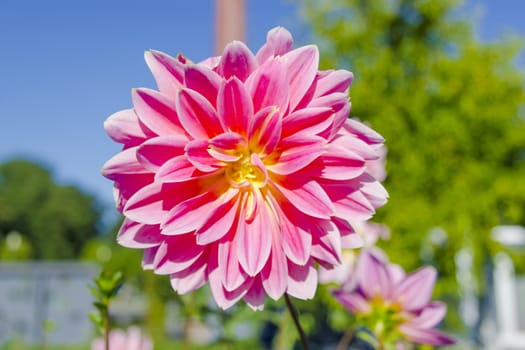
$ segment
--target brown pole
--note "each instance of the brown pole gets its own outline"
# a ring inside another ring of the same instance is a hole
[[[219,55],[221,54],[226,44],[234,40],[245,41],[245,0],[215,0],[215,12],[216,16],[215,21],[215,52]]]

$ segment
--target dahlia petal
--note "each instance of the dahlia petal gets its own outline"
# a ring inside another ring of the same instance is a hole
[[[318,218],[327,219],[334,213],[335,209],[330,199],[324,190],[317,182],[310,180],[298,182],[296,179],[287,178],[286,181],[280,184],[274,181],[274,184],[282,195],[294,206],[305,214]]]
[[[357,314],[368,314],[371,310],[370,305],[365,298],[358,293],[352,293],[347,291],[341,290],[337,290],[333,292],[334,297],[346,308],[350,311]]]
[[[246,273],[241,268],[237,254],[235,237],[218,243],[218,268],[222,284],[227,291],[232,291],[238,289],[245,281],[247,277]]]
[[[386,269],[385,263],[381,262],[377,257],[367,251],[363,251],[360,256],[357,269],[358,279],[361,281],[360,286],[367,299],[372,299],[378,296],[385,298],[389,296],[391,289],[391,284],[390,277]]]
[[[402,267],[396,264],[390,263],[387,266],[387,270],[390,276],[393,285],[397,285],[399,283],[404,279],[406,275]]]
[[[141,88],[143,89],[134,89],[132,92],[132,99],[135,111],[140,121],[144,124],[157,135],[166,135],[177,134],[184,135],[185,133],[180,122],[175,106],[171,100],[157,91]]]
[[[141,143],[146,139],[155,135],[155,134],[146,128],[139,120],[134,110],[132,109],[126,109],[112,114],[104,123],[104,128],[107,134],[115,141],[123,144],[127,146],[135,146]]]
[[[282,240],[282,246],[288,259],[298,265],[305,265],[310,257],[312,246],[312,235],[303,229],[300,225],[303,221],[305,217],[304,214],[298,213],[296,209],[292,207],[287,208],[285,206],[274,208],[277,212],[280,224]]]
[[[268,260],[270,254],[272,237],[270,219],[267,205],[258,190],[254,190],[248,194],[255,197],[257,213],[251,221],[245,219],[245,201],[242,205],[240,217],[238,224],[237,241],[237,252],[241,266],[249,276],[254,276],[260,272]]]
[[[282,150],[279,156],[275,161],[275,164],[269,165],[268,168],[271,172],[281,175],[288,175],[307,167],[319,157],[326,152],[326,142],[322,137],[313,135],[308,137],[300,135],[294,135],[282,140],[278,147]]]
[[[265,296],[264,289],[259,278],[258,277],[254,279],[253,283],[250,288],[247,292],[243,299],[253,311],[260,311],[264,309]]]
[[[396,287],[392,294],[392,298],[402,304],[404,310],[410,311],[420,309],[429,303],[437,275],[435,268],[428,266],[411,273],[404,278]]]
[[[157,251],[159,247],[157,246],[153,246],[155,247],[145,248],[144,250],[141,264],[143,269],[146,270],[150,270],[154,268],[154,259]]]
[[[348,95],[344,93],[332,93],[332,94],[324,96],[319,97],[314,99],[310,102],[309,107],[327,107],[331,108],[333,112],[336,112],[348,105],[349,101]]]
[[[117,240],[120,245],[131,248],[147,248],[160,245],[164,238],[160,232],[160,227],[157,225],[147,225],[132,221],[132,220],[125,218],[123,223],[117,235]]]
[[[239,201],[237,189],[230,189],[220,199],[224,202],[219,205],[215,205],[209,215],[203,214],[207,217],[202,226],[197,229],[196,233],[197,239],[197,243],[201,245],[205,245],[219,240],[227,234],[234,225],[235,219],[237,218]]]
[[[224,162],[221,161],[212,156],[209,151],[209,141],[205,140],[191,140],[186,146],[186,154],[188,161],[192,163],[198,170],[205,172],[211,172],[216,170],[225,166]]]
[[[260,173],[262,173],[264,178],[264,179],[260,184],[260,186],[266,186],[268,179],[268,173],[266,167],[263,162],[256,153],[252,153],[250,158],[252,166],[253,166],[259,169]]]
[[[322,223],[321,227],[317,226],[312,229],[313,243],[312,241],[311,256],[321,261],[326,265],[339,265],[341,262],[341,238],[336,226],[331,221],[327,221]]]
[[[311,260],[303,266],[295,264],[288,260],[288,281],[287,294],[303,300],[312,299],[314,296],[316,291],[318,279],[317,272]]]
[[[278,230],[274,228],[272,231],[272,246],[269,260],[261,272],[261,277],[263,286],[266,292],[272,299],[277,300],[284,294],[287,288],[287,278],[288,272],[286,256],[285,256],[282,245],[282,238]]]
[[[349,180],[357,177],[363,173],[366,169],[364,159],[355,153],[336,147],[332,145],[328,145],[325,152],[316,159],[307,169],[308,172],[317,173],[319,178],[335,180]]]
[[[197,91],[209,101],[212,106],[216,106],[219,87],[221,84],[222,78],[212,70],[201,65],[189,64],[191,65],[186,65],[185,72],[185,84],[187,88]]]
[[[184,64],[178,60],[161,52],[152,50],[145,52],[144,56],[147,64],[151,71],[156,81],[158,87],[160,91],[169,96],[175,96],[177,91],[181,88],[184,80]]]
[[[174,273],[170,275],[170,280],[172,288],[180,294],[185,294],[193,291],[199,288],[205,284],[207,275],[207,266],[203,259],[198,261],[194,265],[187,269],[179,272]]]
[[[228,80],[223,81],[218,93],[217,104],[217,110],[221,124],[224,130],[230,130],[238,133],[242,135],[247,135],[248,127],[248,121],[253,117],[253,104],[251,98],[244,85],[240,80],[235,77]]]
[[[354,135],[344,133],[344,130],[340,130],[344,136],[337,136],[332,140],[331,144],[346,150],[348,150],[357,154],[366,160],[377,160],[379,157],[377,150],[362,140],[358,138]]]
[[[286,116],[282,121],[282,129],[281,138],[285,138],[300,132],[301,133],[309,135],[315,135],[327,129],[331,125],[333,112],[331,108],[327,107],[314,107],[312,108],[307,108],[298,110]]]
[[[358,190],[353,188],[351,184],[345,184],[338,182],[333,182],[329,183],[323,182],[322,187],[329,197],[334,207],[335,216],[342,218],[351,218],[357,221],[367,221],[374,213],[376,211],[365,195]]]
[[[195,166],[188,160],[186,156],[183,155],[172,158],[159,168],[155,175],[155,180],[163,182],[182,182],[208,175],[204,173],[195,168]]]
[[[218,68],[220,74],[226,79],[228,79],[233,76],[237,77],[239,80],[244,82],[247,78],[257,67],[257,63],[254,55],[245,44],[239,41],[234,41],[226,45],[220,60]]]
[[[254,110],[258,111],[268,106],[275,106],[279,109],[280,113],[284,113],[286,111],[288,103],[289,87],[286,66],[280,59],[271,59],[262,64],[261,66],[248,77],[245,84],[249,93],[252,98]]]
[[[159,246],[154,259],[154,270],[156,274],[173,274],[187,269],[197,261],[204,252],[205,248],[196,244],[194,235],[190,233],[190,234],[166,237],[164,241]]]
[[[341,236],[341,245],[342,249],[350,249],[363,248],[365,244],[365,242],[361,236],[358,234],[355,233],[344,236]]]
[[[344,129],[348,132],[354,135],[363,140],[368,144],[378,144],[384,142],[384,138],[378,133],[358,120],[352,119],[347,119],[344,125]]]
[[[142,166],[137,160],[137,152],[138,146],[130,148],[128,148],[117,154],[107,161],[103,166],[101,170],[102,175],[111,180],[117,181],[124,175],[128,175],[143,174],[151,172]]]
[[[269,106],[259,111],[255,115],[250,121],[248,136],[251,148],[262,155],[268,155],[273,151],[279,142],[281,134],[282,121],[278,109],[274,106]]]
[[[388,197],[388,193],[381,183],[377,181],[370,176],[363,176],[360,178],[361,182],[361,186],[360,190],[367,199],[370,204],[375,208],[378,208],[382,206],[386,203]]]
[[[213,56],[203,60],[198,63],[200,65],[202,65],[206,67],[215,71],[217,71],[217,68],[219,64],[221,57],[222,56]]]
[[[179,92],[176,99],[176,103],[177,111],[179,115],[180,121],[186,131],[195,139],[208,139],[222,132],[217,114],[212,104],[202,95],[198,92],[193,90],[183,88]]]
[[[217,252],[211,252],[208,264],[207,272],[210,284],[210,289],[214,299],[219,307],[223,309],[226,309],[232,306],[244,296],[251,285],[253,279],[247,278],[241,286],[235,290],[229,291],[224,288],[221,277],[222,277],[220,269],[218,267],[218,263]]]
[[[217,191],[208,191],[196,196],[188,199],[179,203],[170,210],[161,226],[163,234],[168,235],[178,235],[188,233],[198,229],[204,224],[207,215],[211,209],[222,203],[223,199]]]
[[[290,92],[289,109],[293,111],[305,95],[314,80],[316,76],[319,62],[319,53],[317,47],[314,45],[309,45],[291,51],[284,55],[283,58],[287,65],[290,88]]]
[[[289,31],[282,27],[276,27],[268,32],[266,44],[258,51],[256,55],[257,61],[261,64],[270,58],[274,56],[283,55],[288,52],[292,49],[293,41],[292,36]]]
[[[227,162],[231,162],[239,160],[241,156],[239,149],[246,145],[246,141],[240,134],[233,132],[226,132],[213,138],[209,142],[210,147],[207,152],[214,158],[221,161]]]
[[[145,168],[151,171],[156,171],[171,158],[184,154],[184,148],[188,140],[186,136],[180,135],[167,135],[149,139],[140,146],[137,152],[137,159]]]
[[[339,132],[341,128],[345,123],[349,116],[351,108],[351,103],[347,103],[343,105],[342,105],[340,109],[336,110],[335,115],[334,113],[334,118],[330,133],[328,138],[331,139]]]
[[[114,184],[113,193],[118,211],[122,213],[127,202],[137,191],[146,186],[154,182],[154,173],[140,173],[136,174],[131,174],[119,175]]]
[[[315,92],[315,97],[325,96],[336,92],[346,92],[348,89],[353,79],[353,73],[346,70],[333,70],[328,72],[317,81],[317,88]]]
[[[436,346],[452,345],[456,342],[453,338],[447,335],[440,331],[433,329],[423,329],[413,326],[407,324],[399,325],[399,330],[404,334],[407,339],[413,342],[421,344],[426,344]]]
[[[442,321],[446,314],[447,307],[445,303],[437,301],[433,301],[426,305],[421,311],[418,316],[410,320],[409,324],[412,325],[417,326],[417,328],[427,328],[427,329],[435,327],[438,323]]]

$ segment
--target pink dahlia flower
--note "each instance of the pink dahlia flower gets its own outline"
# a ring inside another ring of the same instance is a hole
[[[142,334],[140,328],[134,326],[127,328],[127,331],[119,329],[112,330],[109,334],[109,350],[153,350],[153,344],[150,338]],[[104,338],[97,338],[92,343],[91,350],[105,350]]]
[[[333,291],[336,299],[348,309],[355,314],[357,321],[372,331],[382,345],[387,348],[396,345],[401,345],[403,341],[437,346],[448,345],[455,343],[454,339],[433,328],[444,318],[446,311],[446,305],[438,301],[431,301],[431,296],[436,278],[436,270],[432,267],[425,267],[406,275],[401,267],[387,262],[385,254],[374,254],[367,250],[363,250],[359,257],[355,272],[349,287]]]
[[[231,42],[220,55],[195,64],[181,56],[174,58],[156,51],[146,52],[145,57],[160,90],[136,89],[132,92],[133,108],[115,113],[104,124],[110,137],[123,145],[123,150],[103,166],[103,175],[114,181],[117,207],[126,216],[117,240],[124,246],[144,249],[143,267],[170,276],[172,286],[178,293],[187,293],[200,287],[208,281],[215,300],[224,309],[242,298],[254,309],[263,308],[265,295],[277,300],[285,293],[301,299],[313,298],[317,283],[316,261],[328,267],[340,263],[341,238],[353,232],[348,220],[363,221],[371,217],[375,209],[385,203],[387,194],[381,184],[367,171],[366,162],[378,158],[377,151],[384,139],[364,124],[347,118],[350,110],[348,92],[353,73],[343,70],[318,71],[318,48],[313,45],[292,49],[292,37],[286,29],[276,28],[268,33],[267,43],[254,55],[242,42]]]

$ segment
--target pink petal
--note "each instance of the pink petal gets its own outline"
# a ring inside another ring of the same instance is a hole
[[[337,228],[331,221],[320,222],[320,223],[312,228],[312,235],[313,237],[311,253],[312,257],[322,261],[326,265],[337,265],[341,263],[341,238]]]
[[[186,147],[186,154],[188,161],[192,163],[198,170],[205,172],[211,172],[221,168],[226,165],[224,162],[219,160],[211,155],[209,151],[209,141],[205,140],[193,140],[188,143]]]
[[[200,171],[189,161],[185,155],[184,155],[174,157],[161,166],[157,172],[155,178],[156,181],[167,182],[182,182],[201,177],[208,175],[209,174]]]
[[[331,139],[331,144],[338,147],[355,153],[359,155],[366,160],[375,160],[379,159],[378,153],[375,148],[358,138],[353,135],[347,133],[343,130],[340,130],[341,136],[336,136],[332,141]]]
[[[333,110],[328,107],[316,107],[312,108],[307,108],[298,110],[286,116],[282,122],[282,132],[281,137],[284,138],[291,136],[297,133],[303,133],[309,135],[315,135],[327,129],[331,125],[332,121]]]
[[[267,169],[272,172],[281,175],[288,175],[307,167],[319,157],[326,152],[326,141],[322,137],[313,135],[311,136],[305,136],[297,134],[282,140],[279,145],[280,155],[274,160],[276,164],[268,165]]]
[[[404,334],[407,339],[413,342],[421,344],[425,344],[437,346],[452,345],[456,342],[453,338],[437,330],[431,329],[422,329],[405,324],[400,326],[399,325],[399,330]]]
[[[257,63],[254,55],[253,54],[244,43],[238,41],[234,41],[228,44],[227,44],[221,57],[218,69],[220,74],[226,79],[227,79],[233,76],[237,77],[239,80],[244,82],[247,78],[257,67]]]
[[[371,307],[367,300],[358,293],[353,293],[342,290],[338,290],[333,292],[334,297],[346,308],[350,311],[356,314],[367,314],[371,311]]]
[[[379,134],[375,131],[361,122],[357,120],[353,119],[347,119],[344,125],[344,129],[350,133],[355,135],[364,141],[369,144],[376,144],[384,142],[384,138]]]
[[[288,276],[287,260],[282,247],[282,238],[277,227],[275,227],[271,230],[272,234],[272,246],[269,260],[261,272],[261,277],[263,286],[266,292],[272,299],[277,300],[285,293],[287,286],[287,274]],[[272,225],[278,225],[274,221]]]
[[[148,138],[156,135],[144,126],[145,125],[140,122],[134,110],[132,109],[126,109],[112,114],[104,123],[104,128],[107,134],[115,141],[123,144],[127,146],[135,146],[141,143]]]
[[[154,268],[154,264],[153,264],[156,253],[158,249],[158,246],[148,248],[144,249],[144,251],[142,261],[142,268],[145,270],[150,270]]]
[[[193,291],[199,288],[204,285],[207,279],[207,265],[204,258],[198,260],[189,268],[185,270],[171,274],[170,276],[170,280],[172,288],[180,294],[185,294]]]
[[[250,120],[248,136],[250,147],[255,152],[260,153],[262,156],[270,154],[275,148],[279,142],[281,133],[281,129],[282,123],[280,114],[278,110],[275,106],[269,106],[256,113],[254,117]]]
[[[197,229],[196,235],[198,244],[205,245],[219,240],[227,234],[233,227],[237,218],[239,202],[238,190],[234,189],[229,189],[221,198],[223,203],[219,205],[214,205],[209,214],[204,212],[200,214],[206,218],[202,226]]]
[[[135,110],[140,121],[151,130],[158,135],[162,135],[177,134],[184,135],[185,132],[181,124],[174,104],[171,99],[168,99],[167,97],[156,91],[148,89],[134,89],[132,92],[132,99]]]
[[[241,286],[235,290],[229,291],[224,288],[222,282],[222,273],[218,267],[217,251],[211,253],[208,263],[208,267],[207,271],[209,280],[210,288],[214,299],[219,307],[223,309],[227,309],[233,305],[244,296],[254,280],[247,278]]]
[[[317,81],[317,88],[315,92],[316,97],[328,95],[335,92],[346,92],[348,89],[353,79],[353,73],[346,70],[334,70],[329,72]]]
[[[289,87],[286,66],[280,59],[271,59],[262,64],[259,68],[250,75],[245,84],[249,93],[252,98],[254,110],[258,111],[268,106],[275,106],[279,109],[280,113],[284,113],[287,109],[288,101]]]
[[[406,275],[402,267],[396,264],[389,263],[387,266],[387,269],[391,279],[393,285],[395,285],[402,281],[405,277]]]
[[[176,101],[177,111],[179,115],[180,121],[184,128],[193,138],[200,139],[208,139],[222,132],[217,114],[213,106],[204,96],[197,92],[189,89],[181,89],[178,94]]]
[[[236,248],[236,241],[234,236],[233,239],[228,239],[218,243],[218,265],[219,273],[221,277],[221,281],[224,287],[228,291],[232,291],[238,289],[245,281],[247,277],[246,273],[242,269],[240,265]]]
[[[209,145],[211,146],[208,150],[209,154],[214,158],[221,161],[230,162],[236,161],[240,159],[241,155],[241,150],[247,147],[245,139],[240,135],[236,133],[232,132],[227,132],[217,136],[210,140]]]
[[[363,251],[359,258],[357,272],[360,286],[367,299],[373,299],[379,295],[383,299],[390,295],[391,285],[390,277],[387,271],[385,264],[378,259],[373,255],[367,251]]]
[[[348,219],[355,221],[367,221],[374,213],[376,211],[365,195],[355,188],[351,183],[331,182],[323,182],[322,187],[329,197],[334,206],[335,216]]]
[[[307,170],[309,173],[316,174],[320,178],[335,180],[349,180],[357,177],[363,173],[366,169],[364,160],[357,154],[334,146],[330,144],[326,147],[326,151],[321,155],[309,166]]]
[[[447,307],[445,303],[436,301],[430,303],[422,309],[418,316],[410,320],[409,324],[416,326],[419,328],[427,328],[427,329],[435,327],[438,323],[442,321],[446,314]]]
[[[257,189],[247,193],[243,200],[238,226],[237,239],[237,252],[240,264],[249,276],[254,276],[260,272],[268,260],[270,254],[272,237],[269,210],[259,191]],[[249,196],[253,196],[256,204],[255,214],[251,220],[245,219],[247,208],[246,202]]]
[[[275,207],[280,223],[280,229],[282,241],[282,246],[288,259],[298,265],[305,265],[310,256],[312,245],[312,235],[300,226],[306,224],[309,218],[303,214],[297,211],[294,207],[289,204],[282,203],[282,205]]]
[[[203,253],[206,248],[196,244],[194,235],[190,233],[190,234],[166,237],[165,241],[159,246],[154,259],[154,270],[156,274],[173,274],[187,269],[196,262]]]
[[[317,218],[328,219],[334,212],[334,207],[329,197],[320,185],[316,182],[311,180],[305,179],[298,181],[299,179],[288,178],[280,184],[276,182],[273,183],[281,194],[294,206],[300,211],[306,214]]]
[[[201,65],[190,64],[186,66],[185,73],[185,86],[190,89],[197,91],[209,101],[211,105],[216,106],[219,87],[221,84],[222,78],[212,70]]]
[[[135,222],[129,219],[125,218],[123,223],[117,235],[117,242],[124,247],[133,248],[147,248],[157,246],[162,242],[164,238],[160,232],[160,227],[157,225],[146,225]]]
[[[235,77],[223,82],[219,90],[217,104],[217,109],[220,121],[224,130],[230,130],[238,133],[242,135],[247,135],[249,121],[253,115],[253,106],[251,98],[242,82]]]
[[[317,276],[317,272],[311,260],[304,266],[297,265],[288,260],[288,283],[287,294],[303,300],[311,299],[314,297],[316,290],[318,281]]]
[[[254,280],[252,285],[244,297],[244,300],[253,311],[259,311],[263,310],[266,295],[263,287],[261,283],[260,278],[256,277]]]
[[[197,196],[188,199],[179,203],[170,210],[166,215],[166,219],[162,224],[162,232],[166,235],[178,235],[194,231],[201,227],[204,223],[210,210],[211,210],[223,202],[223,198],[221,195],[225,189],[225,183],[221,186],[217,186],[215,190],[205,192]]]
[[[102,175],[112,180],[117,181],[124,175],[146,174],[150,172],[141,165],[137,160],[137,147],[133,147],[124,150],[114,156],[105,163],[101,171]]]
[[[174,157],[179,156],[184,154],[184,148],[188,141],[187,136],[177,135],[167,135],[149,139],[141,145],[137,152],[137,158],[144,167],[151,171],[156,171],[169,160]]]
[[[360,178],[361,186],[360,190],[374,208],[378,208],[382,206],[386,203],[388,197],[388,193],[381,183],[377,181],[367,174],[363,174]]]
[[[265,61],[274,56],[283,55],[288,52],[292,49],[293,41],[292,36],[289,31],[282,27],[276,27],[268,32],[266,44],[258,51],[256,57],[259,63],[261,64]]]
[[[403,309],[408,311],[421,309],[429,303],[437,276],[435,268],[428,266],[411,273],[403,280],[398,284],[392,294],[392,299],[397,301],[402,305]]]
[[[314,80],[316,76],[319,62],[319,53],[317,48],[314,44],[308,46],[304,46],[289,52],[283,56],[283,60],[286,62],[288,69],[288,73],[290,88],[290,94],[289,109],[293,111],[305,95]]]
[[[160,91],[169,96],[175,96],[177,92],[182,86],[184,79],[184,64],[178,60],[163,53],[154,50],[145,52],[145,59],[147,64],[152,72]]]

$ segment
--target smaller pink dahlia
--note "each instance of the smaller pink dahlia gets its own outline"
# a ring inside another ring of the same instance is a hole
[[[150,338],[142,333],[140,328],[131,325],[127,330],[115,329],[109,332],[109,350],[153,350],[153,344]],[[91,350],[105,350],[104,338],[97,338],[92,343]]]
[[[262,309],[266,295],[278,300],[285,293],[301,299],[313,298],[317,284],[317,263],[330,267],[340,263],[344,237],[353,233],[352,222],[368,220],[386,200],[387,193],[367,167],[368,162],[378,159],[384,139],[369,127],[348,117],[350,106],[348,92],[353,75],[345,70],[318,71],[319,54],[316,46],[311,45],[292,49],[292,34],[280,27],[270,31],[265,45],[254,55],[242,42],[229,43],[221,56],[194,63],[181,56],[174,58],[157,51],[146,52],[145,57],[160,90],[136,89],[132,92],[133,108],[115,113],[104,124],[110,137],[123,145],[122,151],[107,162],[102,169],[103,175],[114,181],[117,207],[126,217],[118,235],[118,242],[123,246],[144,249],[143,267],[170,276],[172,288],[180,293],[187,293],[209,283],[214,298],[220,307],[227,308],[242,298],[254,309]]]
[[[344,288],[333,291],[336,299],[356,316],[357,322],[371,330],[385,349],[397,345],[400,349],[403,341],[437,346],[448,345],[455,343],[455,339],[433,328],[444,318],[446,311],[446,305],[442,302],[430,300],[436,277],[436,270],[432,267],[425,267],[406,275],[401,267],[387,262],[385,254],[374,254],[367,250],[363,250],[359,257],[354,275],[349,283],[345,284]]]

